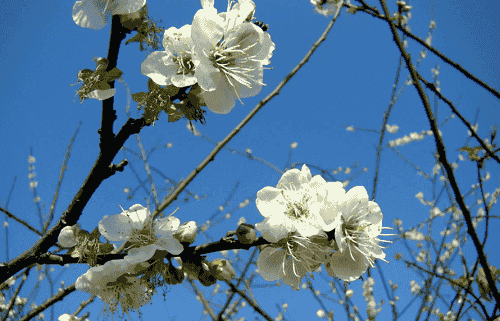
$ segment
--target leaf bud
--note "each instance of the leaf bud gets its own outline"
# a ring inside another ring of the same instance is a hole
[[[243,223],[238,226],[238,227],[236,231],[236,235],[238,239],[238,241],[244,244],[250,244],[254,243],[257,239],[255,228],[252,224]]]

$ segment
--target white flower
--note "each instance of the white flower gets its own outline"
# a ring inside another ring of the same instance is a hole
[[[88,28],[96,30],[99,30],[105,27],[110,15],[125,14],[129,14],[140,10],[145,4],[147,0],[83,0],[81,1],[76,1],[74,5],[72,14],[74,22],[78,25],[84,28]]]
[[[345,281],[351,281],[355,280],[365,272],[369,265],[373,267],[373,258],[384,260],[385,254],[378,242],[391,242],[378,239],[382,229],[382,223],[383,215],[377,203],[369,200],[368,195],[364,187],[360,186],[356,186],[348,191],[340,202],[339,209],[342,216],[342,223],[340,227],[335,229],[335,240],[337,252],[333,253],[331,259],[327,267],[328,272],[340,278]]]
[[[195,62],[192,61],[192,54],[193,42],[191,38],[191,25],[185,25],[179,29],[172,27],[165,31],[163,41],[163,46],[166,51],[158,51],[151,53],[141,65],[141,73],[149,77],[156,83],[164,86],[172,84],[179,88],[194,85],[197,81],[194,75]]]
[[[150,301],[150,293],[144,284],[142,284],[140,279],[129,274],[139,272],[149,265],[146,263],[136,264],[124,259],[119,260],[112,260],[107,262],[103,265],[90,268],[87,272],[78,278],[75,284],[75,288],[80,291],[84,291],[97,296],[110,307],[111,311],[115,311],[116,306],[120,303],[123,313],[129,309],[136,309],[144,305]]]
[[[215,113],[226,114],[230,112],[235,105],[235,98],[241,102],[240,98],[255,96],[259,93],[263,84],[263,65],[269,64],[275,46],[268,33],[249,21],[252,17],[255,6],[252,1],[246,0],[239,3],[232,8],[227,13],[218,15],[217,11],[213,6],[213,1],[202,1],[203,9],[198,10],[192,22],[192,37],[194,45],[195,59],[198,65],[195,70],[195,75],[200,86],[203,90],[202,95],[208,108]]]
[[[284,238],[290,233],[297,232],[304,237],[308,237],[333,230],[341,223],[341,217],[338,211],[337,200],[342,199],[345,193],[341,182],[326,182],[320,175],[312,176],[307,166],[303,165],[302,170],[292,169],[285,172],[275,188],[269,186],[262,189],[257,193],[256,205],[260,213],[265,217],[264,221],[255,225],[256,229],[260,231],[265,239],[270,242],[275,243]]]
[[[128,254],[124,259],[132,262],[143,262],[151,258],[157,250],[167,251],[174,255],[179,255],[183,250],[183,246],[174,236],[180,225],[179,219],[172,216],[166,217],[152,221],[152,216],[148,209],[139,204],[135,204],[130,209],[118,214],[110,216],[105,216],[99,223],[99,230],[101,234],[111,242],[116,242],[115,249],[118,251],[122,250],[126,242],[130,243]]]

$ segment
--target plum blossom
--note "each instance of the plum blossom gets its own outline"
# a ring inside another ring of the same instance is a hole
[[[317,12],[325,16],[332,15],[343,6],[343,0],[310,0],[310,2],[314,5]]]
[[[202,95],[208,108],[213,112],[221,114],[228,114],[235,105],[235,99],[254,96],[259,93],[263,84],[263,66],[268,64],[275,46],[268,33],[249,21],[252,19],[255,5],[251,0],[243,0],[231,7],[232,1],[228,5],[228,12],[219,14],[213,5],[213,1],[205,0],[201,2],[203,7],[196,13],[192,23],[192,39],[194,44],[195,62],[196,66],[195,75],[199,85],[203,90]]]
[[[180,221],[177,217],[169,216],[152,221],[152,216],[148,209],[139,204],[135,204],[130,208],[122,213],[104,217],[99,223],[99,230],[102,235],[111,242],[114,242],[115,251],[121,251],[127,244],[128,254],[124,259],[130,262],[143,262],[148,260],[155,254],[156,250],[167,251],[174,255],[178,255],[183,251],[183,247],[179,240],[174,236],[178,231],[180,225]]]
[[[330,246],[331,242],[326,234],[340,226],[341,218],[337,203],[346,193],[341,182],[326,182],[320,175],[312,176],[307,166],[303,165],[302,170],[294,169],[285,172],[276,187],[265,187],[257,193],[256,204],[259,211],[265,218],[263,222],[256,224],[256,229],[262,233],[262,237],[273,244],[261,250],[258,261],[259,271],[264,280],[273,281],[280,279],[297,290],[303,276],[308,272],[312,272],[326,262],[332,251]]]
[[[75,284],[76,290],[87,292],[100,298],[104,303],[108,305],[111,311],[114,312],[118,304],[121,304],[122,311],[125,312],[130,309],[134,310],[144,305],[150,301],[151,296],[151,292],[141,280],[132,274],[140,272],[150,265],[144,262],[137,264],[124,259],[120,260],[112,260],[107,262],[103,265],[90,268],[87,272],[78,278]]]
[[[83,0],[79,1],[76,1],[73,7],[72,16],[75,23],[84,28],[89,28],[95,30],[99,30],[105,27],[110,15],[125,14],[133,13],[139,11],[145,4],[147,0]]]
[[[185,25],[179,29],[172,27],[165,31],[163,41],[163,46],[166,51],[158,51],[151,53],[141,65],[141,73],[149,77],[156,83],[164,86],[172,84],[180,88],[194,85],[197,81],[193,71],[198,63],[192,60],[192,56],[193,42],[191,38],[191,25]]]
[[[335,229],[335,243],[333,247],[337,251],[331,255],[331,259],[326,265],[329,275],[337,277],[345,281],[353,281],[359,278],[367,270],[368,266],[374,267],[373,263],[375,258],[380,259],[386,262],[383,247],[379,245],[379,242],[392,242],[378,239],[379,234],[387,236],[392,234],[380,234],[382,229],[387,228],[382,226],[383,215],[377,203],[369,200],[368,195],[364,187],[360,186],[356,186],[348,191],[339,201],[338,209],[341,213],[342,223],[339,227]]]
[[[312,176],[307,166],[303,165],[302,170],[294,169],[286,171],[281,178],[276,188],[268,186],[260,190],[257,194],[256,204],[259,211],[265,218],[263,222],[256,224],[256,229],[260,231],[265,239],[270,242],[275,243],[284,238],[290,233],[297,232],[303,237],[309,237],[324,232],[331,231],[341,223],[341,216],[338,210],[338,201],[346,194],[341,182],[326,182],[320,175]]]

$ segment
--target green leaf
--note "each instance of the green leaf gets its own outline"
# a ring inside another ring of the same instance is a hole
[[[90,233],[89,238],[90,241],[95,240],[97,240],[98,241],[101,235],[98,228],[97,227]]]
[[[119,69],[115,67],[116,68],[114,68],[106,73],[103,81],[110,82],[116,79],[121,77],[123,73],[123,72],[119,70]]]
[[[148,93],[144,92],[138,92],[140,93],[136,93],[132,94],[132,99],[138,103],[139,105],[143,105],[145,102],[148,95]]]

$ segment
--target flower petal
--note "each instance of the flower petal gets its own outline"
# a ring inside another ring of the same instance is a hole
[[[269,217],[265,218],[263,222],[255,224],[256,229],[261,232],[263,238],[272,243],[276,243],[280,240],[286,237],[290,232],[296,231],[292,224],[288,218],[283,219],[280,217],[273,216],[275,217]]]
[[[281,193],[282,190],[272,187],[268,186],[260,190],[257,194],[256,205],[258,209],[262,216],[268,217],[277,213],[281,213],[285,212],[287,208],[286,206],[286,202]]]
[[[112,9],[113,15],[122,14],[128,14],[133,13],[138,11],[146,4],[146,0],[116,0],[114,5]]]
[[[116,92],[116,89],[114,88],[109,88],[111,89],[99,90],[100,89],[94,90],[87,95],[88,98],[97,99],[103,101],[101,100],[105,100],[114,96]]]
[[[278,247],[267,246],[263,249],[260,252],[257,264],[259,270],[259,274],[267,281],[275,281],[280,279],[283,261],[285,259],[286,253],[282,248]]]
[[[150,78],[157,84],[165,86],[171,84],[171,77],[177,73],[178,67],[175,63],[169,64],[164,63],[172,61],[172,57],[169,53],[162,51],[155,51],[146,58],[141,65],[141,73],[146,76]]]
[[[99,231],[106,239],[112,242],[125,241],[127,240],[133,229],[133,227],[131,219],[124,215],[120,214],[111,215],[111,216],[106,215],[100,221],[98,225]]]
[[[365,273],[369,265],[368,261],[364,255],[356,249],[351,247],[351,251],[347,250],[342,253],[338,252],[332,254],[331,260],[326,266],[328,274],[333,277],[337,277],[345,281],[351,282],[359,278],[361,275]]]
[[[105,27],[109,18],[110,13],[107,11],[103,12],[105,4],[102,0],[98,1],[88,0],[83,0],[81,1],[76,1],[73,7],[72,14],[73,19],[76,24],[84,28],[89,28],[95,30],[99,30]]]

